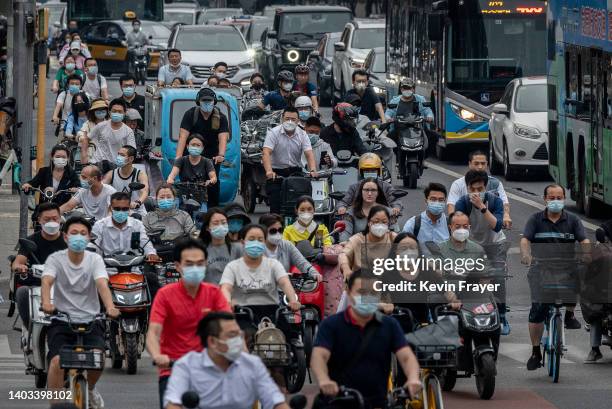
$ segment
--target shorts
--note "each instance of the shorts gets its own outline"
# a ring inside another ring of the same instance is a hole
[[[47,360],[51,362],[51,359],[59,354],[61,349],[66,346],[76,346],[77,336],[65,321],[53,320],[47,330],[48,350]],[[84,346],[93,347],[101,350],[105,350],[105,339],[106,327],[104,322],[96,321],[90,333],[83,336]]]
[[[534,323],[539,324],[544,322],[549,317],[549,313],[550,309],[554,304],[550,303],[532,303],[529,314],[529,323]],[[564,303],[564,306],[569,307],[576,306],[576,303]]]

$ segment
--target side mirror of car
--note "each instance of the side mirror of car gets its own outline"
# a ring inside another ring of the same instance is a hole
[[[320,54],[318,50],[313,50],[313,51],[309,53],[308,58],[311,59],[318,59],[320,58]]]
[[[273,30],[269,30],[267,33],[267,37],[269,38],[276,39],[277,37],[277,32]]]
[[[335,43],[334,42],[334,47],[335,51],[343,51],[347,48],[346,47],[344,43],[345,42],[340,41]]]
[[[509,114],[508,108],[506,104],[500,103],[493,105],[493,112],[497,114],[504,115],[508,116]]]

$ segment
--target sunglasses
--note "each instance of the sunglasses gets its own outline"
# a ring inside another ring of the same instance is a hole
[[[117,211],[129,211],[130,209],[130,207],[113,207],[112,210]]]
[[[280,228],[272,228],[268,229],[268,234],[272,234],[273,235],[279,233],[283,233],[283,229],[282,227]]]

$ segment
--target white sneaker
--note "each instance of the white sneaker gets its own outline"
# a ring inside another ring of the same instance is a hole
[[[97,390],[95,387],[94,389],[89,391],[89,409],[104,409],[104,402],[101,395]]]

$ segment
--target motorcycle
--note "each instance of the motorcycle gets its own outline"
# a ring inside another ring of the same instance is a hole
[[[424,118],[420,115],[410,114],[408,115],[400,115],[395,118],[395,126],[399,144],[397,152],[398,158],[399,172],[398,177],[403,179],[403,186],[412,189],[416,188],[418,179],[423,173],[426,148],[426,136],[423,127]]]
[[[376,153],[381,159],[383,163],[383,173],[382,177],[384,181],[391,183],[392,179],[392,170],[395,169],[395,155],[394,151],[397,145],[391,138],[383,134],[389,126],[386,124],[382,125],[380,121],[372,121],[367,123],[364,127],[366,134],[364,142],[370,152]],[[380,132],[377,133],[378,129]]]
[[[33,195],[37,192],[40,194],[41,198],[44,198],[46,202],[53,202],[59,195],[64,194],[74,194],[76,190],[74,192],[69,189],[60,190],[55,192],[50,188],[43,190],[39,188],[33,187],[26,192],[22,192],[25,194]],[[31,196],[28,201],[28,206],[29,210],[33,211],[32,218],[33,228],[35,232],[40,231],[41,227],[38,221],[38,206]]]
[[[132,72],[136,80],[136,84],[144,85],[147,78],[147,72],[149,61],[149,55],[148,48],[143,46],[139,46],[134,49],[134,56],[132,62]]]
[[[175,241],[181,239],[181,237],[171,240],[162,240],[161,237],[165,231],[161,229],[148,232],[148,235],[158,255],[162,260],[161,264],[156,264],[155,267],[160,287],[179,281],[181,277],[179,272],[176,269],[174,258],[174,249]]]
[[[29,326],[21,325],[21,346],[24,356],[26,374],[34,375],[36,388],[45,388],[47,379],[46,334],[46,329],[51,323],[49,319],[39,311],[42,304],[40,286],[31,286],[29,290]],[[24,281],[29,277],[41,279],[44,267],[44,264],[40,264],[35,255],[38,246],[32,241],[25,239],[19,239],[19,247],[27,253],[37,263],[30,266],[28,272],[25,274],[14,273],[11,281],[13,288],[13,294],[19,286],[18,280]],[[10,261],[14,261],[14,256],[11,256]],[[10,305],[14,309],[14,304]],[[10,302],[14,303],[13,298]]]
[[[138,359],[140,358],[145,346],[145,337],[148,327],[148,317],[151,297],[143,270],[145,262],[144,252],[140,246],[140,233],[132,233],[131,248],[128,252],[120,251],[103,257],[109,276],[109,285],[115,306],[120,310],[121,316],[119,320],[108,322],[109,348],[113,368],[118,369],[122,367],[125,359],[127,374],[133,374],[137,372]]]
[[[207,192],[207,188],[203,183],[193,182],[176,182],[174,185],[177,191],[180,201],[179,209],[186,211],[196,223],[197,221],[195,216],[201,207],[201,203],[203,202]]]

